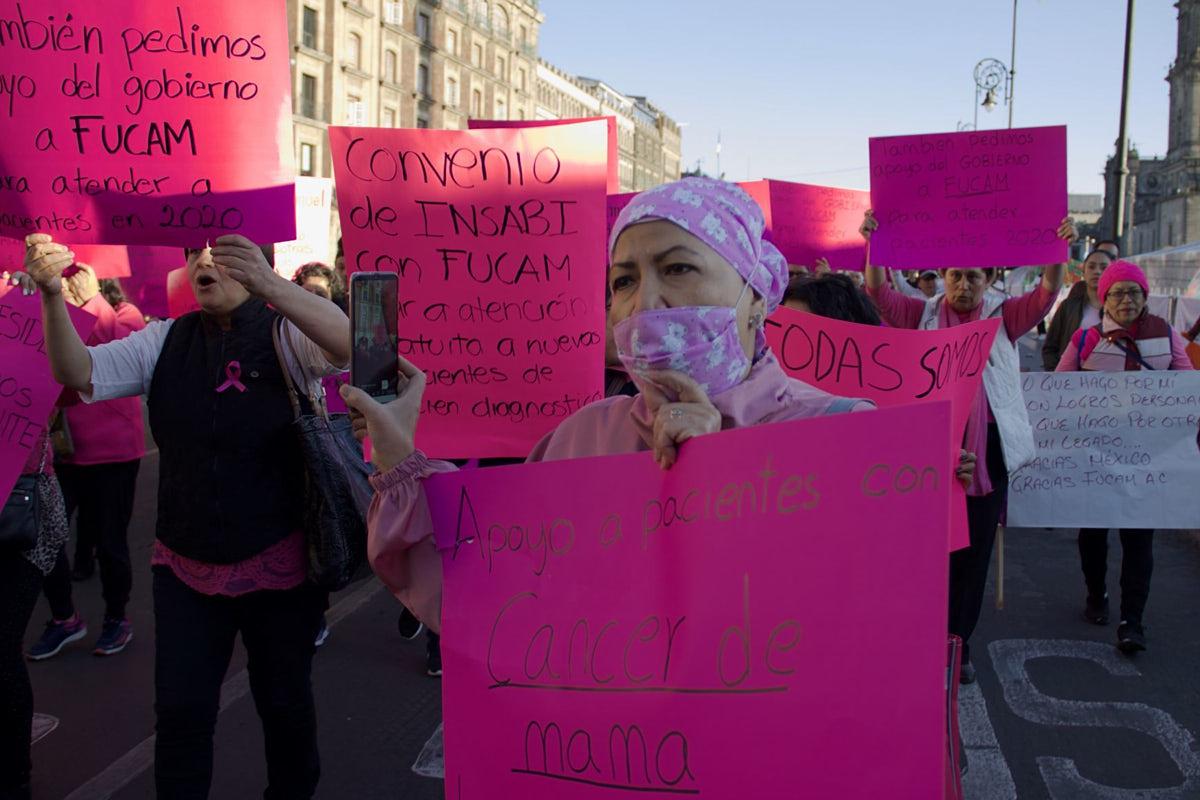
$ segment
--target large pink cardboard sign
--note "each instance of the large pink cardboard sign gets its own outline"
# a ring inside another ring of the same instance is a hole
[[[940,798],[944,779],[947,473],[945,403],[769,425],[701,437],[684,444],[678,464],[664,473],[647,453],[454,472],[425,482],[446,575],[442,611],[443,693],[447,797],[582,800],[635,793],[723,798]]]
[[[766,322],[766,340],[787,374],[836,395],[870,399],[882,407],[948,401],[951,438],[950,465],[957,465],[974,398],[981,389],[982,377],[1001,320],[995,318],[939,330],[921,331],[853,324],[781,307]],[[955,480],[952,489],[950,550],[969,546],[964,487]]]
[[[0,234],[18,238],[37,231],[71,243],[198,245],[227,233],[239,233],[262,243],[294,239],[291,92],[286,10],[283,3],[248,3],[243,0],[176,0],[172,2],[82,3],[65,0],[0,0],[0,28],[6,65],[0,101]]]
[[[41,301],[37,294],[26,296],[18,289],[0,285],[0,496],[6,498],[21,472],[32,449],[46,426],[49,416],[62,389],[53,379],[45,350],[41,319]],[[81,338],[86,342],[97,319],[86,312],[68,305],[68,312]]]
[[[124,278],[131,275],[131,269],[128,250],[126,246],[112,245],[96,245],[70,244],[71,248],[75,254],[75,261],[80,264],[85,264],[92,268],[97,278]]]
[[[619,163],[619,143],[616,117],[606,116],[555,120],[492,120],[468,119],[468,130],[496,128],[523,128],[559,125],[601,120],[605,121],[607,126],[607,174],[606,190],[613,193],[620,192]]]
[[[417,444],[435,457],[524,457],[543,435],[586,404],[603,396],[606,122],[596,121],[570,125],[467,131],[330,128],[347,271],[387,271],[399,274],[400,354],[424,370],[427,378]]]
[[[858,232],[865,212],[870,206],[869,192],[774,180],[768,180],[770,212],[769,238],[790,263],[812,267],[818,258],[826,258],[834,270],[862,270],[865,257],[865,243]]]
[[[1066,126],[870,138],[871,202],[880,227],[871,240],[871,263],[901,269],[965,267],[1011,267],[1066,262],[1068,245],[1056,236],[1056,229],[1067,212],[1066,173]]]

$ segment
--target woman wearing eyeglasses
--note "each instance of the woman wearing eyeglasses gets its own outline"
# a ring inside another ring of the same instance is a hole
[[[1148,282],[1143,270],[1131,262],[1115,261],[1099,277],[1098,292],[1103,305],[1101,324],[1077,332],[1065,349],[1055,371],[1088,371],[1191,370],[1193,366],[1186,352],[1186,341],[1167,321],[1147,312]],[[1142,617],[1148,596],[1153,563],[1153,530],[1122,529],[1121,620],[1117,633],[1118,647],[1124,653],[1134,653],[1146,649]],[[1109,623],[1109,604],[1106,588],[1107,530],[1080,529],[1078,541],[1082,567],[1088,593],[1083,614],[1086,620],[1099,626]]]

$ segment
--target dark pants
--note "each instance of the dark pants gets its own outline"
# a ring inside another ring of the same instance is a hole
[[[240,631],[247,654],[250,689],[263,726],[268,775],[265,798],[294,800],[311,797],[320,779],[315,710],[311,681],[311,664],[322,611],[322,593],[308,585],[285,591],[259,591],[233,598],[200,594],[182,583],[167,567],[153,567],[153,589],[156,624],[156,720],[155,774],[158,797],[185,800],[208,798],[213,766],[213,735],[219,709],[221,684],[229,664],[236,636]]]
[[[970,546],[951,553],[949,571],[949,632],[960,637],[963,641],[962,660],[964,664],[970,659],[969,639],[977,624],[981,612],[997,527],[1006,502],[1008,487],[1008,476],[997,426],[991,423],[988,427],[986,466],[993,490],[990,494],[978,497],[967,496],[967,510]]]
[[[1153,567],[1153,530],[1123,529],[1119,531],[1122,548],[1122,566],[1120,578],[1121,596],[1121,620],[1141,624],[1143,614],[1148,598]],[[1108,531],[1097,529],[1080,529],[1078,537],[1078,543],[1084,577],[1089,595],[1096,598],[1103,597],[1107,591],[1106,583],[1108,544]]]
[[[24,633],[35,608],[42,581],[41,572],[16,551],[0,553],[0,797],[21,796],[16,790],[29,782],[31,769],[30,755],[33,695],[22,648]]]
[[[56,465],[56,472],[63,491],[68,519],[74,512],[78,511],[76,561],[84,554],[90,555],[92,546],[96,549],[105,606],[105,617],[112,619],[124,619],[132,585],[132,570],[127,538],[127,532],[133,510],[134,497],[140,460],[83,466],[67,464]],[[45,591],[54,618],[62,620],[73,615],[70,566],[64,546],[51,573],[46,577]]]

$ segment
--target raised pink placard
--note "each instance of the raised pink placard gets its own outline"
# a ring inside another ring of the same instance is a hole
[[[0,171],[4,183],[0,205],[0,234],[17,238],[39,231],[70,243],[200,245],[225,233],[238,233],[260,243],[295,239],[290,58],[285,4],[219,0],[175,0],[169,3],[80,3],[67,0],[0,0],[7,91],[0,93]]]
[[[865,211],[870,207],[870,192],[775,180],[767,180],[770,209],[769,238],[783,254],[789,263],[813,267],[817,259],[826,258],[834,270],[862,270],[865,257],[865,244],[859,232]]]
[[[125,246],[115,245],[98,245],[70,244],[77,263],[85,264],[92,268],[97,278],[125,278],[131,276],[131,269],[128,250]]]
[[[746,798],[940,798],[944,782],[946,559],[949,429],[945,402],[755,427],[695,438],[683,445],[677,465],[664,473],[647,453],[462,471],[436,476],[424,482],[445,570],[442,616],[443,692],[447,797],[582,800],[611,796]]]
[[[871,205],[880,224],[871,241],[871,263],[901,269],[968,267],[1017,267],[1066,262],[1068,246],[1055,233],[1067,210],[1066,167],[1066,126],[1045,127],[870,138]]]
[[[603,397],[606,123],[602,120],[565,125],[463,131],[345,128],[329,129],[348,272],[385,271],[399,274],[399,354],[423,369],[427,379],[417,440],[422,450],[439,457],[525,457],[538,439],[584,405]]]

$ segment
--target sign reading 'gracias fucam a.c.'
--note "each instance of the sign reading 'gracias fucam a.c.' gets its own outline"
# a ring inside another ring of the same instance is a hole
[[[294,239],[290,88],[285,4],[223,0],[183,0],[137,3],[0,0],[0,50],[5,64],[0,89],[0,235],[21,238],[30,233],[45,233],[69,243],[196,245],[224,234],[238,233],[261,243]]]

